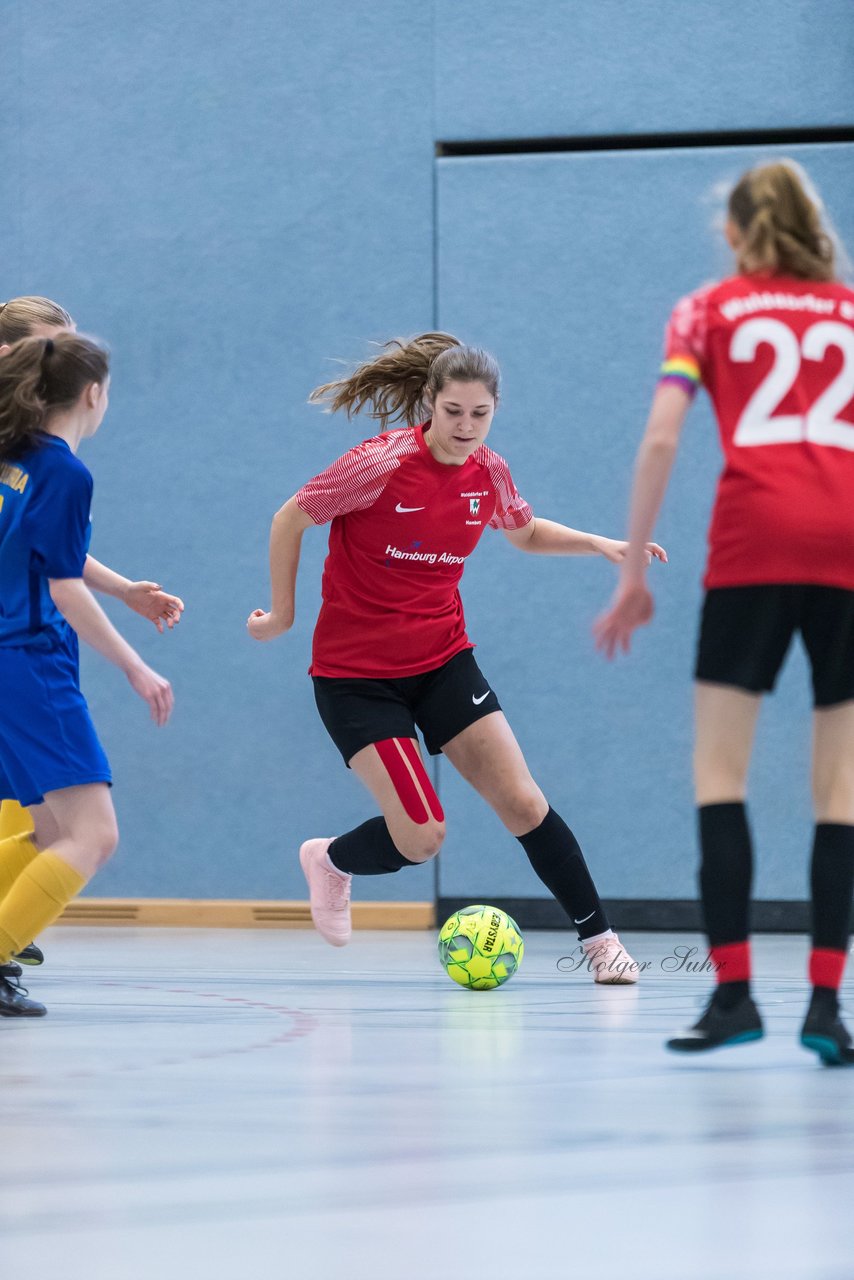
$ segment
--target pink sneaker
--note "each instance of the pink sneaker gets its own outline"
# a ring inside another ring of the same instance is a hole
[[[616,985],[633,984],[638,981],[638,967],[622,945],[617,935],[613,933],[603,938],[587,943],[582,943],[585,952],[596,983]]]
[[[352,877],[333,870],[329,865],[327,851],[334,838],[314,838],[303,843],[299,851],[300,862],[309,887],[311,916],[317,930],[326,941],[335,946],[344,946],[349,942],[351,934],[350,897]]]

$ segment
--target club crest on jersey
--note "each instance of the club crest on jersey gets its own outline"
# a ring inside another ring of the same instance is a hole
[[[479,512],[480,502],[480,498],[472,498],[469,500],[470,506],[470,515],[477,515]]]

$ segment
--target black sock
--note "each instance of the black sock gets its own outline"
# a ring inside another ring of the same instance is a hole
[[[833,1018],[839,1014],[839,1002],[838,993],[834,988],[815,986],[812,990],[811,1000],[808,1012],[826,1014]]]
[[[381,875],[396,872],[404,867],[418,865],[405,858],[397,849],[393,842],[384,819],[376,817],[335,839],[329,847],[328,855],[334,866],[343,872],[359,875]]]
[[[715,990],[711,1001],[721,1010],[731,1010],[750,994],[749,981],[737,981],[720,983]]]
[[[711,947],[747,941],[749,933],[750,899],[752,880],[752,844],[744,802],[703,805],[698,809],[701,861],[699,878],[706,931]]]
[[[595,936],[608,930],[609,924],[591,876],[578,843],[563,819],[550,807],[547,814],[540,826],[525,835],[518,837],[536,873],[571,918],[582,939]]]
[[[852,897],[854,890],[854,826],[834,823],[818,823],[815,828],[811,868],[812,923],[812,946],[818,948],[846,952],[848,947]]]

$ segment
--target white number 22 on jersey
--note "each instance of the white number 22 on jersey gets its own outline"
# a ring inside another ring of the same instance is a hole
[[[738,446],[756,446],[805,440],[822,445],[830,445],[854,451],[854,425],[835,416],[854,397],[854,329],[835,321],[821,321],[809,326],[800,342],[785,322],[769,317],[755,317],[738,326],[732,337],[729,354],[734,362],[752,363],[760,343],[768,343],[774,350],[774,363],[747,403],[735,430],[734,443]],[[837,347],[843,354],[842,368],[804,416],[794,414],[771,416],[797,380],[803,359],[821,361],[830,347]]]

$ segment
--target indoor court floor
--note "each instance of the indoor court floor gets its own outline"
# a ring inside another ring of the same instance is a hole
[[[0,1143],[6,1180],[0,1200],[0,1277],[61,1280],[155,1280],[296,1277],[302,1280],[415,1280],[472,1275],[497,1280],[607,1276],[624,1280],[847,1280],[854,1276],[854,1070],[824,1068],[795,1042],[806,996],[804,938],[760,936],[755,945],[756,987],[769,1034],[759,1043],[686,1061],[663,1051],[662,1040],[694,1019],[710,985],[709,973],[675,972],[674,946],[700,943],[691,935],[625,935],[633,955],[649,965],[637,988],[601,988],[559,961],[573,952],[569,935],[529,931],[523,968],[504,989],[479,994],[458,988],[440,971],[433,933],[358,932],[349,948],[334,951],[309,931],[61,928],[45,936],[48,963],[28,983],[51,1010],[46,1020],[0,1020]]]

